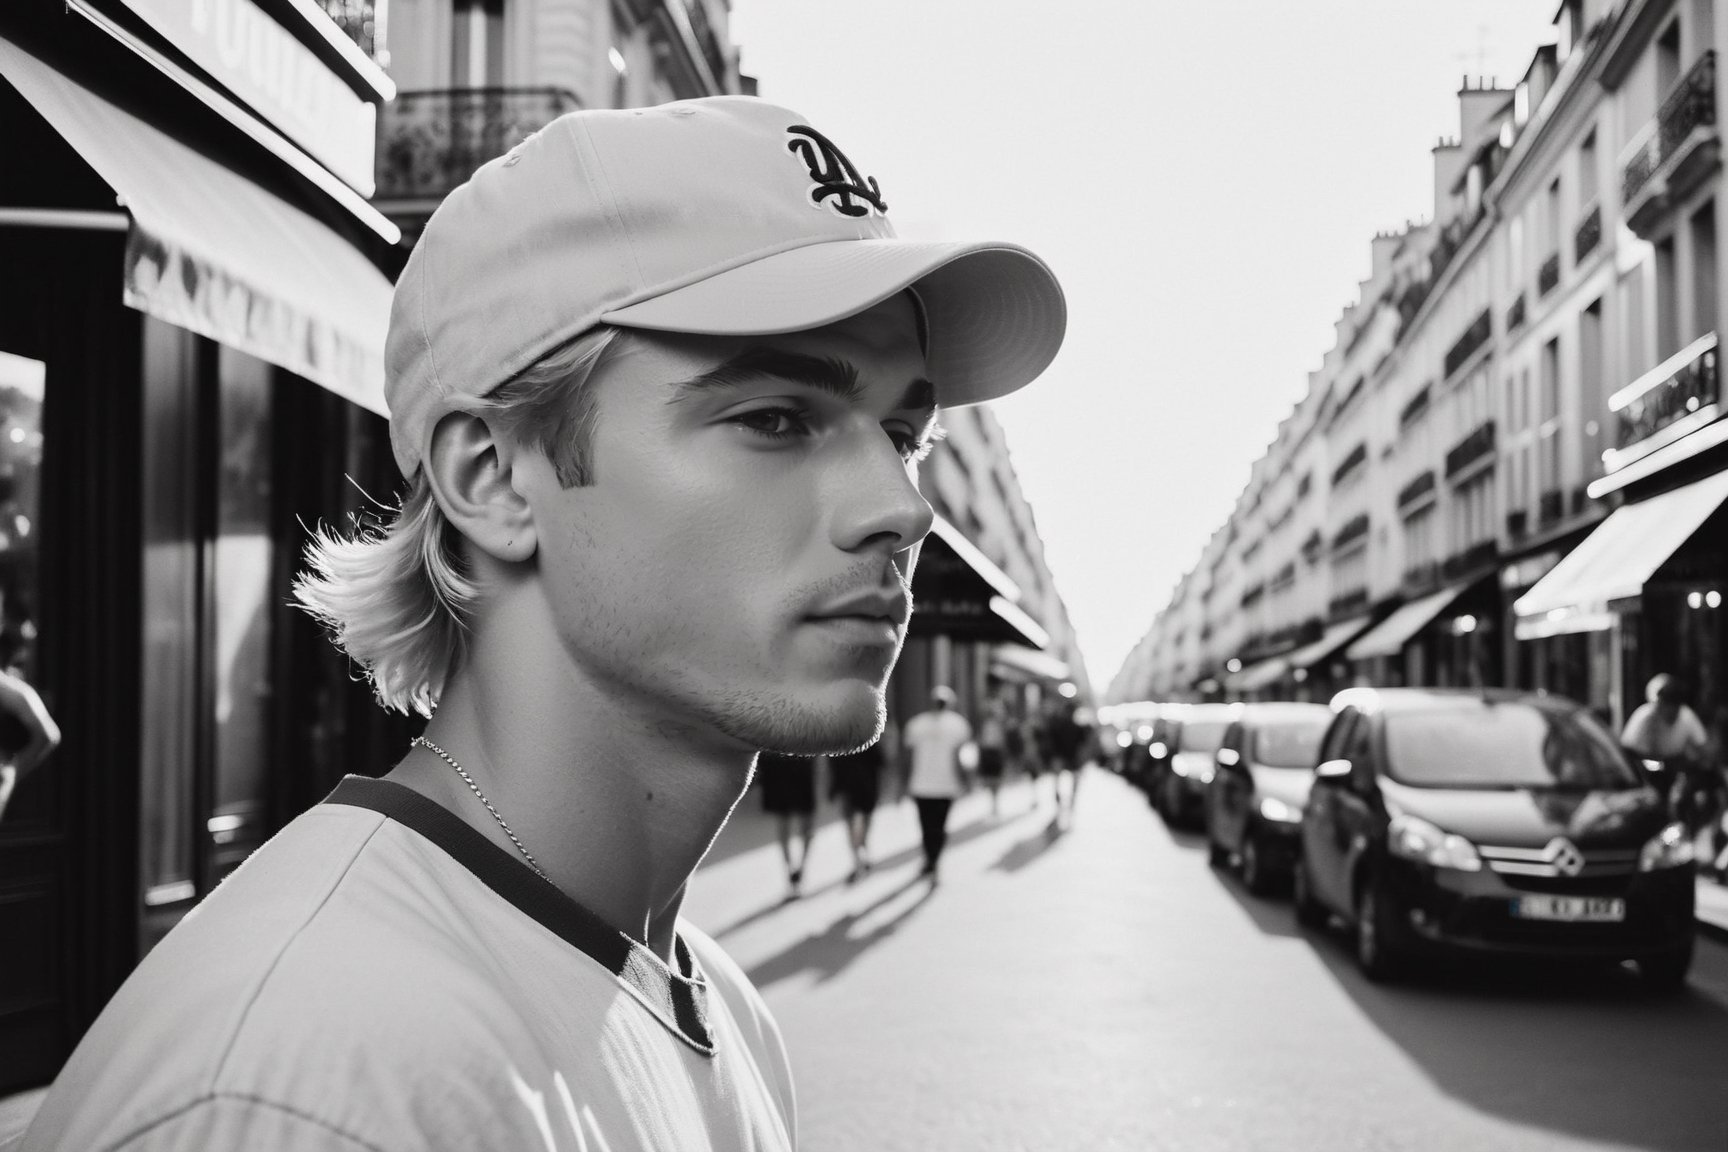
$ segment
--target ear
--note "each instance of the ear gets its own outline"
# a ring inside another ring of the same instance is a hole
[[[438,419],[424,467],[435,497],[446,517],[479,553],[503,562],[518,563],[531,559],[537,550],[536,527],[528,500],[520,487],[523,450],[492,427],[482,415],[454,411]]]

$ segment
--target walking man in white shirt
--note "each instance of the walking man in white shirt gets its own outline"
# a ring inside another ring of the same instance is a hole
[[[947,686],[939,686],[932,691],[932,709],[913,716],[906,726],[904,740],[911,756],[907,788],[916,805],[920,821],[924,859],[922,874],[936,884],[940,859],[947,840],[947,820],[954,800],[966,790],[968,779],[960,757],[961,749],[973,739],[971,725],[955,708],[957,697]]]
[[[796,1143],[790,1064],[762,998],[714,942],[679,918],[687,880],[748,784],[758,749],[805,756],[867,747],[882,731],[886,682],[905,636],[913,563],[933,517],[914,481],[941,405],[986,401],[1030,382],[1056,353],[1065,320],[1059,287],[1036,257],[1008,244],[905,243],[894,238],[881,188],[800,116],[760,100],[734,97],[562,116],[452,192],[428,223],[398,283],[385,356],[392,446],[410,488],[390,521],[353,539],[320,538],[296,594],[370,678],[383,705],[429,716],[425,734],[383,780],[353,777],[257,851],[149,954],[82,1041],[25,1136],[25,1152],[540,1149],[790,1150]]]

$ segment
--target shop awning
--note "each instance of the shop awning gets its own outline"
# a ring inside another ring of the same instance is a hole
[[[1728,496],[1728,471],[1615,511],[1514,605],[1520,638],[1602,628],[1609,624],[1608,605],[1613,601],[1638,595],[1660,566],[1695,533]]]
[[[1061,682],[1071,679],[1071,669],[1065,661],[1040,651],[1017,644],[1006,644],[997,647],[992,654],[992,669],[1016,674],[1015,678],[1026,676],[1054,682]]]
[[[1370,617],[1365,614],[1328,626],[1320,639],[1294,651],[1286,657],[1292,669],[1307,669],[1327,659],[1346,643],[1356,637],[1367,627]]]
[[[912,635],[942,635],[982,642],[1020,644],[1037,651],[1049,646],[1049,634],[1019,606],[1020,588],[953,525],[938,516],[923,544],[913,581],[914,611],[909,630]]]
[[[392,293],[391,283],[366,257],[330,228],[251,181],[72,80],[9,41],[0,38],[0,72],[119,196],[133,219],[126,251],[124,300],[130,306],[288,369],[383,415],[383,349]]]
[[[1226,690],[1237,693],[1261,690],[1277,682],[1292,669],[1287,657],[1280,656],[1259,661],[1225,678]]]
[[[1352,661],[1399,654],[1405,645],[1459,597],[1468,585],[1459,584],[1406,603],[1350,645],[1345,654],[1346,659]]]

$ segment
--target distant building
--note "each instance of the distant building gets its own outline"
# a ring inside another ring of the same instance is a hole
[[[1339,317],[1337,339],[1219,531],[1113,681],[1109,698],[1320,698],[1347,684],[1504,684],[1566,693],[1618,721],[1639,701],[1643,680],[1659,669],[1681,674],[1712,707],[1728,697],[1728,512],[1728,408],[1719,371],[1722,194],[1716,61],[1727,28],[1713,3],[1566,0],[1555,15],[1556,43],[1538,50],[1516,86],[1467,81],[1459,93],[1460,134],[1435,146],[1432,220],[1377,237],[1358,302]]]

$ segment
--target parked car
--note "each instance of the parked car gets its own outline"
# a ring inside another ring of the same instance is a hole
[[[1152,720],[1147,738],[1144,761],[1138,765],[1135,781],[1155,804],[1164,774],[1168,771],[1172,748],[1179,734],[1182,716],[1186,713],[1188,705],[1177,703],[1161,705],[1158,712]]]
[[[1683,985],[1693,956],[1694,926],[1693,844],[1613,736],[1581,705],[1561,698],[1508,691],[1352,690],[1337,696],[1302,822],[1294,895],[1298,918],[1311,926],[1335,912],[1353,926],[1356,960],[1371,979],[1394,977],[1412,957],[1443,950],[1635,962],[1649,986],[1667,989]]]
[[[1205,823],[1210,863],[1219,867],[1238,859],[1244,884],[1253,894],[1264,894],[1288,879],[1298,850],[1301,816],[1307,800],[1320,743],[1333,714],[1322,704],[1288,703],[1245,704],[1237,720],[1230,725],[1215,756],[1215,773],[1205,793]]]
[[[1186,707],[1174,734],[1174,742],[1169,745],[1169,759],[1160,779],[1155,799],[1160,812],[1168,823],[1174,826],[1193,826],[1201,809],[1205,791],[1215,772],[1215,755],[1227,730],[1238,715],[1241,706],[1233,704],[1194,704]]]

